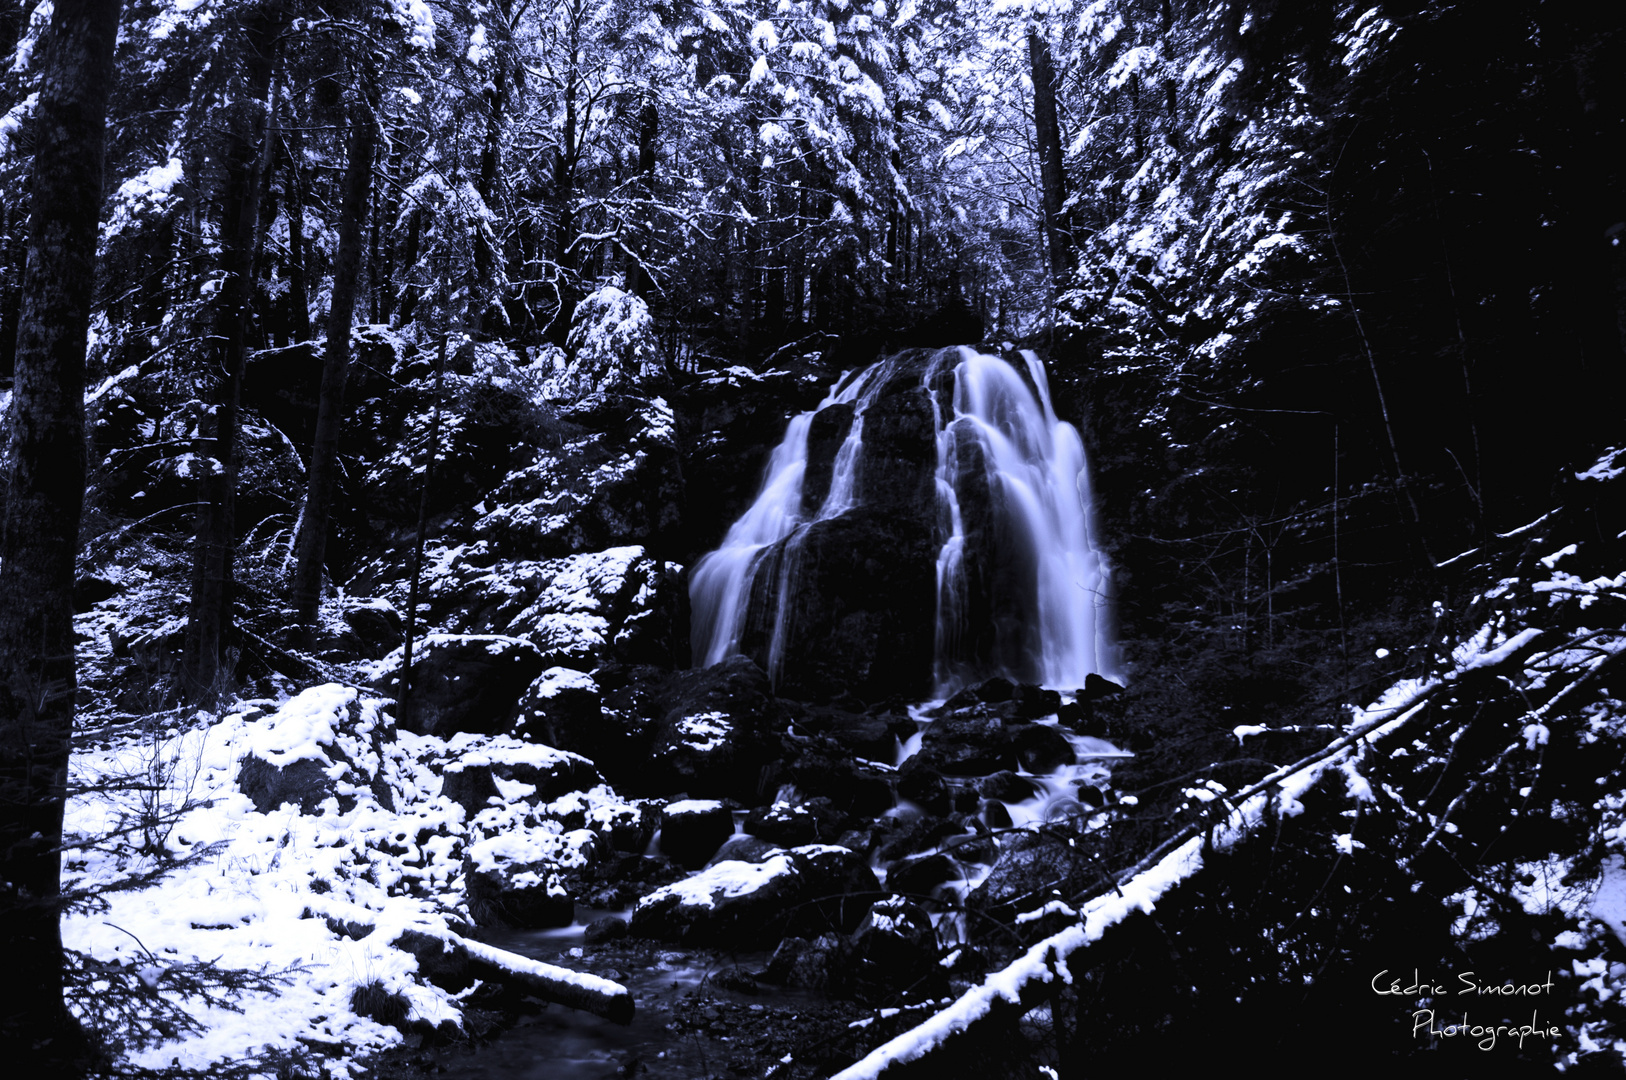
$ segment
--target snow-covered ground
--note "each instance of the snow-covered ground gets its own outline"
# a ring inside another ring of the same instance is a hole
[[[452,758],[475,762],[481,750],[545,751],[508,740],[457,736],[451,742],[390,730],[379,700],[347,686],[327,683],[283,701],[242,703],[218,719],[203,714],[167,730],[112,740],[75,756],[63,888],[85,897],[63,920],[64,944],[94,962],[76,996],[81,1013],[103,1009],[118,995],[163,994],[188,1018],[159,1030],[115,1032],[132,1066],[203,1069],[260,1055],[268,1062],[315,1051],[332,1076],[355,1075],[359,1058],[401,1041],[402,1031],[354,1012],[351,996],[362,986],[405,998],[411,1022],[461,1024],[457,997],[418,977],[414,956],[391,945],[408,928],[443,938],[469,919],[463,893],[464,854],[478,855],[488,834],[562,855],[593,837],[573,834],[564,819],[574,817],[590,828],[613,822],[629,809],[601,786],[538,805],[525,803],[525,790],[469,819],[463,806],[441,794],[440,766]],[[262,813],[239,787],[239,769],[250,753],[279,767],[314,759],[331,782],[331,792],[311,814],[290,803]],[[217,989],[213,1003],[186,991],[209,968],[262,975],[259,988],[233,994]]]

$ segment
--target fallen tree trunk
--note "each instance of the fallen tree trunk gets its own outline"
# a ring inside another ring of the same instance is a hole
[[[630,1023],[636,1010],[629,990],[620,984],[600,977],[544,963],[466,938],[450,938],[469,952],[472,967],[480,977],[497,981],[518,982],[543,1000],[588,1012],[622,1025]]]

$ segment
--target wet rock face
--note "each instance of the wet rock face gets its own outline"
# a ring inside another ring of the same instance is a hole
[[[815,845],[786,850],[759,863],[728,861],[715,863],[699,874],[644,896],[634,910],[628,929],[634,935],[697,946],[718,945],[747,949],[771,947],[787,934],[852,933],[879,893],[879,885],[864,859],[845,848]]]
[[[855,411],[852,403],[841,402],[829,405],[817,412],[811,422],[808,435],[808,455],[804,474],[801,510],[804,517],[810,519],[815,518],[829,493],[837,455],[852,426]]]
[[[930,524],[916,514],[901,515],[866,506],[814,524],[767,549],[752,583],[749,613],[739,648],[761,664],[769,663],[775,627],[783,619],[786,632],[778,653],[777,687],[785,696],[823,702],[847,693],[865,701],[924,697],[930,686],[934,631],[931,616],[936,601],[935,550]],[[782,574],[796,583],[790,593],[776,597],[774,591]]]
[[[397,722],[414,733],[446,737],[459,732],[487,734],[505,732],[514,724],[521,696],[542,671],[544,659],[534,646],[524,640],[506,636],[433,634],[414,644],[412,692]],[[376,668],[375,686],[399,696],[403,655],[399,649]]]
[[[689,558],[717,548],[729,526],[751,503],[769,453],[782,437],[788,418],[813,407],[823,398],[833,373],[801,358],[774,361],[773,370],[760,374],[736,366],[684,389],[675,401],[685,429],[690,432],[682,465],[686,483],[685,549]]]

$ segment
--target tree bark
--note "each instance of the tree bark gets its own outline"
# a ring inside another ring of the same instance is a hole
[[[337,447],[342,424],[343,402],[350,358],[350,340],[377,138],[377,125],[372,107],[359,102],[353,120],[341,215],[317,422],[309,466],[307,493],[296,540],[296,563],[291,593],[297,621],[302,627],[314,624],[318,610],[329,517],[338,470]]]
[[[311,334],[308,294],[306,279],[306,256],[304,236],[304,202],[300,168],[303,154],[301,133],[295,128],[290,131],[286,149],[288,161],[289,268],[288,266],[290,329],[293,343],[310,340]]]
[[[283,22],[280,5],[261,12],[249,27],[244,55],[245,93],[233,107],[226,160],[228,178],[222,231],[224,279],[217,313],[215,369],[224,374],[212,411],[213,435],[207,434],[209,416],[200,420],[198,453],[200,511],[198,519],[191,601],[179,683],[180,695],[190,703],[211,704],[219,694],[222,665],[228,660],[230,644],[237,441],[241,387],[252,308],[256,231],[273,68],[272,48]]]
[[[1059,121],[1056,103],[1055,72],[1048,43],[1036,29],[1029,29],[1028,39],[1034,98],[1035,131],[1040,161],[1044,224],[1054,285],[1058,290],[1062,288],[1071,264],[1071,241],[1063,218],[1066,195],[1066,186]]]
[[[627,277],[629,291],[648,301],[654,300],[655,284],[646,267],[654,249],[651,240],[654,228],[653,211],[655,188],[656,147],[659,132],[659,111],[652,93],[646,93],[640,108],[638,134],[638,194],[645,204],[642,215],[644,228],[634,245],[637,257],[632,260]]]
[[[86,466],[84,444],[84,370],[102,190],[105,124],[121,0],[57,0],[44,48],[27,262],[22,281],[15,376],[8,431],[10,449],[4,522],[0,529],[0,946],[8,960],[6,1004],[0,1011],[0,1039],[19,1076],[70,1071],[82,1063],[85,1049],[77,1024],[65,1008],[59,915],[60,847],[76,684],[72,592]]]

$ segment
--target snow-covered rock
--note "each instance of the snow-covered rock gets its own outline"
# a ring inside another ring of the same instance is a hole
[[[549,665],[589,671],[608,659],[631,663],[677,664],[687,658],[687,628],[681,616],[684,598],[681,566],[650,557],[642,546],[630,545],[542,560],[497,558],[490,544],[482,541],[463,545],[431,545],[426,554],[425,594],[431,623],[451,632],[505,635],[529,639]]]
[[[786,851],[758,863],[721,861],[693,876],[644,896],[635,908],[628,928],[633,935],[693,945],[726,944],[735,948],[767,948],[786,934],[806,929],[814,933],[832,930],[850,933],[861,921],[880,888],[865,859],[845,848],[814,844]]]
[[[339,812],[349,812],[360,795],[371,795],[385,809],[394,810],[395,801],[384,770],[388,759],[384,745],[394,734],[381,710],[382,700],[365,697],[353,687],[328,684],[302,691],[273,714],[252,722],[247,751],[238,768],[238,786],[262,814],[286,804],[294,804],[304,813],[317,813],[330,798]]]
[[[587,791],[603,783],[592,762],[582,756],[505,737],[483,738],[461,733],[447,741],[448,751],[455,756],[443,766],[441,794],[462,806],[472,818],[495,799],[496,804],[522,802],[532,806],[551,801],[569,793]]]

